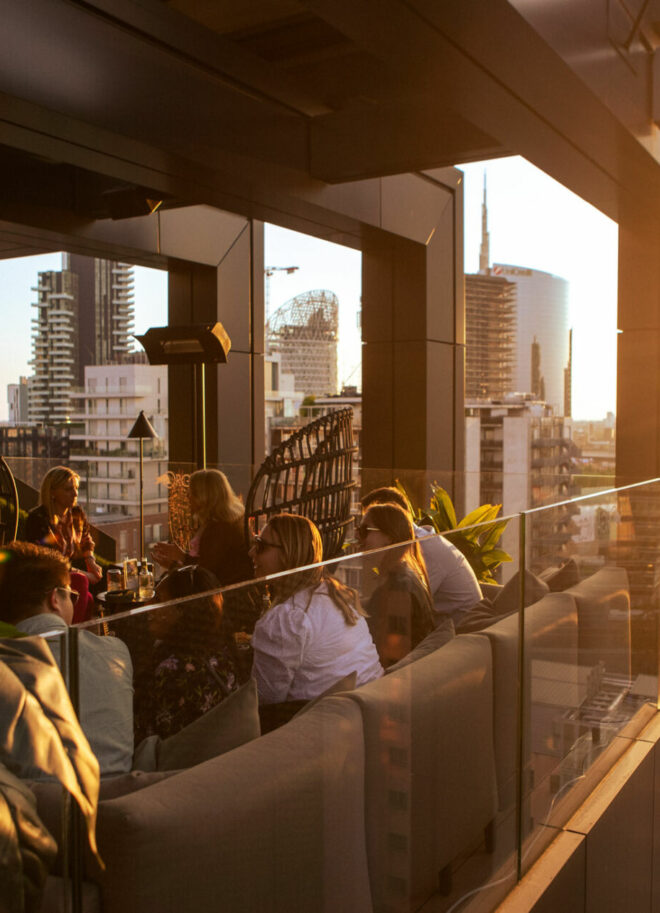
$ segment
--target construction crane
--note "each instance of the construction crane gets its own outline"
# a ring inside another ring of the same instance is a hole
[[[297,266],[266,266],[264,272],[266,280],[265,285],[265,311],[266,321],[268,321],[270,314],[270,279],[274,273],[280,271],[285,272],[289,275],[292,274],[300,268]]]

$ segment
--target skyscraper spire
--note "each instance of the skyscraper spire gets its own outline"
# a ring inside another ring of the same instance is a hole
[[[490,274],[490,264],[489,241],[487,203],[486,173],[484,169],[483,182],[482,223],[482,235],[479,258],[479,273],[486,275]]]

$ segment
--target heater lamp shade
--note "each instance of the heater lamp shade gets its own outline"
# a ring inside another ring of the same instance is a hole
[[[128,439],[153,439],[158,438],[158,435],[153,427],[145,415],[144,411],[140,411],[139,415],[133,426],[127,436]]]
[[[134,336],[144,348],[150,365],[174,364],[226,363],[231,346],[231,341],[222,324],[218,322],[214,324],[204,324],[181,326],[152,327],[143,335]]]

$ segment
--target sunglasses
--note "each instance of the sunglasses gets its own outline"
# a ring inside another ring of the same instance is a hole
[[[252,536],[252,545],[259,554],[269,548],[274,548],[283,549],[284,547],[280,544],[265,540],[259,535]]]
[[[378,528],[362,524],[357,527],[357,534],[360,539],[366,538],[368,532],[372,531],[376,531],[381,532]]]
[[[59,586],[54,589],[60,592],[67,592],[71,600],[73,606],[75,606],[77,602],[79,597],[79,593],[69,587],[65,586]]]

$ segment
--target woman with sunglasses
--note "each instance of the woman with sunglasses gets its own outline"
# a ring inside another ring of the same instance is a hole
[[[280,514],[272,517],[260,536],[254,537],[250,553],[257,577],[262,577],[290,570],[295,572],[269,580],[270,606],[257,622],[252,639],[254,654],[253,670],[262,704],[273,704],[288,701],[305,701],[317,697],[342,678],[356,671],[358,686],[381,676],[383,671],[356,593],[329,575],[325,567],[307,567],[322,562],[322,543],[318,528],[304,516]]]
[[[369,624],[383,665],[387,667],[401,659],[434,629],[432,605],[426,569],[419,545],[416,541],[412,522],[407,512],[395,504],[374,504],[367,510],[357,531],[362,552],[382,548],[377,557],[377,572],[383,581],[373,593],[369,602]],[[397,543],[407,543],[399,548],[387,548]]]
[[[136,744],[149,734],[165,738],[179,731],[222,701],[240,685],[239,664],[233,636],[223,616],[223,601],[220,593],[157,608],[149,613],[149,631],[154,639],[149,658],[136,675],[135,688],[135,728]],[[191,565],[175,569],[160,581],[155,596],[157,602],[168,602],[218,589],[218,580],[205,568]]]

